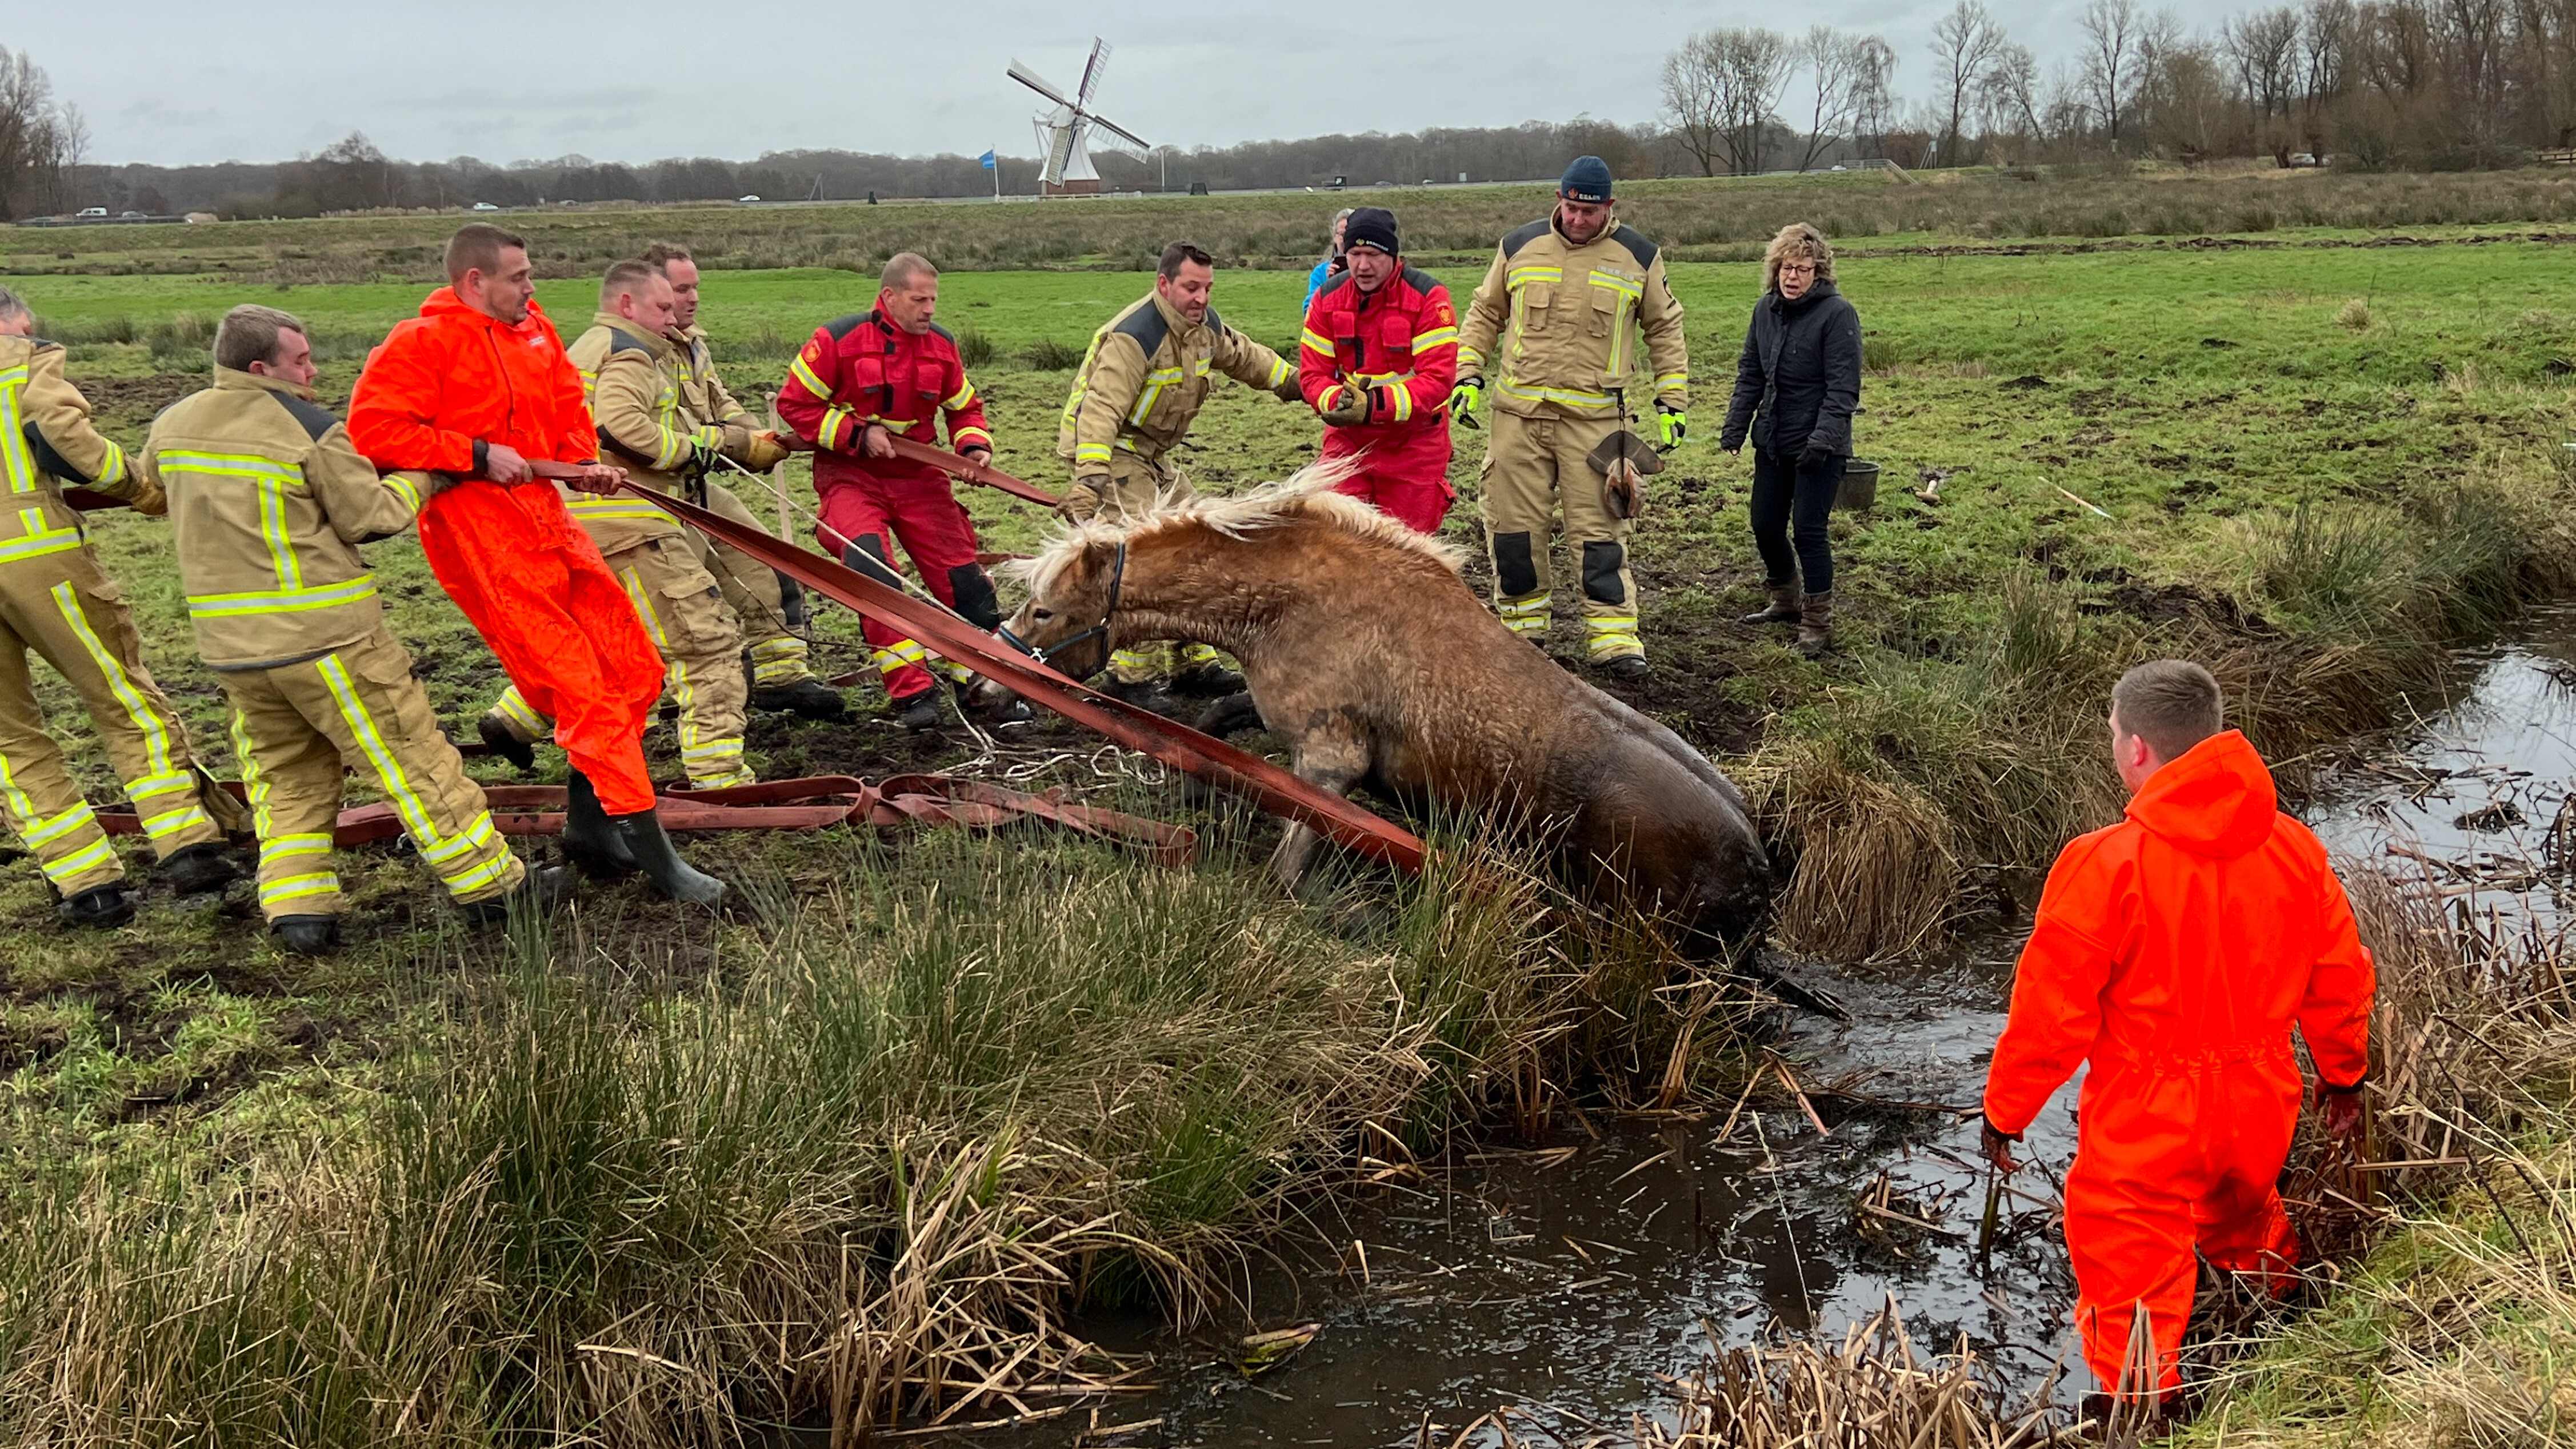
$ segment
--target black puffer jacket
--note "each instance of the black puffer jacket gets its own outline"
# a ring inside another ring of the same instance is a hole
[[[1768,291],[1755,305],[1740,359],[1738,375],[1719,444],[1729,452],[1743,445],[1749,428],[1757,452],[1792,457],[1818,441],[1839,457],[1852,454],[1851,421],[1859,402],[1863,355],[1860,323],[1855,308],[1828,282],[1819,282],[1795,302]]]

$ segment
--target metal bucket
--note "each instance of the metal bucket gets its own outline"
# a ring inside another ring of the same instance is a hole
[[[1850,457],[1846,463],[1835,502],[1836,509],[1865,512],[1874,506],[1881,469],[1877,462]]]

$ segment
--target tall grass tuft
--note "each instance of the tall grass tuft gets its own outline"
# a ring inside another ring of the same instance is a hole
[[[1043,371],[1059,371],[1072,369],[1080,365],[1084,354],[1081,348],[1070,346],[1052,338],[1042,338],[1027,344],[1020,353],[1022,362],[1030,368]]]

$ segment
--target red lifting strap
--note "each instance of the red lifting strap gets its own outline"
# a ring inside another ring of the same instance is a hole
[[[989,466],[977,463],[958,454],[918,442],[888,430],[895,457],[936,467],[954,477],[993,488],[1050,508],[1060,508],[1060,500],[1044,491]]]
[[[1424,848],[1419,838],[1343,798],[1301,780],[1266,759],[1127,703],[1107,697],[1004,645],[963,621],[807,549],[631,481],[622,486],[716,539],[879,622],[895,627],[941,656],[1005,686],[1025,698],[1224,790],[1243,796],[1269,812],[1308,826],[1344,847],[1411,873],[1420,871]]]

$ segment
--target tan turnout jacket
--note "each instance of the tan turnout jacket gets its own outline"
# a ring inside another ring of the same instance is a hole
[[[1585,246],[1575,246],[1556,228],[1552,215],[1505,236],[1460,325],[1459,376],[1488,378],[1495,407],[1519,416],[1610,418],[1614,411],[1613,390],[1629,390],[1638,372],[1637,335],[1642,334],[1652,397],[1678,408],[1686,404],[1688,369],[1682,307],[1672,295],[1658,247],[1630,226],[1614,224]],[[1633,412],[1645,399],[1632,395],[1625,400]]]
[[[724,386],[712,358],[708,336],[703,326],[693,325],[674,341],[679,354],[677,379],[684,411],[705,422],[743,428],[746,432],[766,429],[767,424],[748,411]]]
[[[124,450],[94,429],[87,401],[64,375],[65,351],[60,345],[28,337],[0,336],[0,471],[5,471],[5,499],[0,501],[0,565],[82,547],[84,540],[77,513],[61,497],[62,486],[84,486],[157,508],[158,496],[148,481],[134,477]]]
[[[741,458],[749,445],[750,429],[705,418],[691,407],[681,384],[686,357],[677,344],[611,312],[602,312],[566,351],[584,380],[594,421],[602,437],[602,459],[623,467],[639,485],[678,495],[686,493],[685,473],[701,448]],[[650,502],[626,494],[594,495],[558,486],[573,518],[583,525],[602,554],[614,554],[653,538],[682,536],[686,530],[676,519]]]
[[[203,659],[216,671],[268,668],[321,656],[367,638],[383,620],[375,579],[354,545],[389,537],[411,526],[428,489],[428,474],[399,474],[382,478],[354,446],[340,418],[312,401],[310,390],[276,379],[218,367],[212,387],[183,398],[155,419],[136,469],[167,493],[186,604]]]
[[[1057,452],[1077,478],[1108,473],[1112,449],[1124,449],[1153,462],[1185,436],[1209,393],[1211,368],[1248,385],[1296,399],[1294,367],[1272,350],[1229,327],[1211,306],[1203,323],[1191,323],[1165,304],[1158,293],[1149,293],[1096,332],[1077,375],[1061,419]]]

